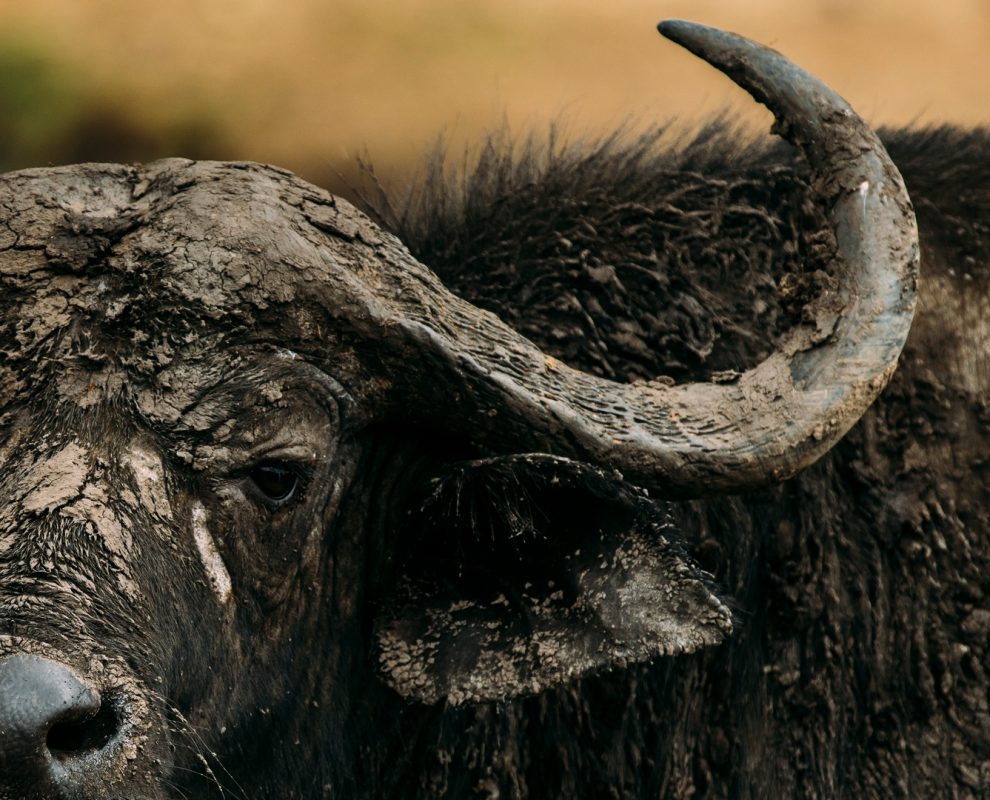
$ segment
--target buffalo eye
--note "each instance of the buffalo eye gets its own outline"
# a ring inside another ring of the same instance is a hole
[[[248,476],[254,486],[268,504],[277,507],[283,505],[293,498],[299,488],[301,481],[300,471],[292,465],[284,462],[274,461],[264,461],[257,464],[248,472]]]

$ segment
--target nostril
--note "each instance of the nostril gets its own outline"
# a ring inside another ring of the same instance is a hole
[[[57,798],[91,798],[109,796],[104,788],[122,779],[121,769],[136,758],[142,745],[133,740],[135,700],[120,687],[107,688],[105,671],[101,672],[103,686],[65,662],[37,655],[17,654],[0,659],[0,800],[16,798],[53,800]],[[127,793],[127,797],[144,796]]]
[[[76,757],[91,751],[101,750],[112,740],[121,725],[115,705],[104,695],[97,710],[70,718],[59,720],[48,731],[46,742],[49,752],[56,758],[64,760]]]
[[[35,780],[43,780],[55,763],[68,767],[70,763],[106,747],[121,727],[121,698],[104,694],[67,664],[40,656],[18,654],[0,660],[0,787],[7,787],[7,774],[14,769],[26,779],[33,774]],[[9,796],[0,788],[0,799]]]

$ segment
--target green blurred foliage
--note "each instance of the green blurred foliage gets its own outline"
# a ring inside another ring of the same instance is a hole
[[[101,95],[85,75],[62,64],[42,47],[21,36],[7,35],[0,39],[0,171],[29,167],[91,161],[148,161],[167,156],[182,156],[192,158],[222,158],[227,147],[218,123],[208,112],[198,109],[163,120],[142,119],[122,98],[111,98]]]
[[[57,140],[64,136],[66,124],[79,113],[77,96],[70,86],[66,76],[60,73],[56,66],[39,52],[12,37],[0,40],[0,168],[6,169],[44,162]]]

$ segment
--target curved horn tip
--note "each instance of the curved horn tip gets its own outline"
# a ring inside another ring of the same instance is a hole
[[[836,138],[835,131],[824,133],[823,128],[832,121],[849,128],[855,128],[869,147],[880,146],[873,133],[840,96],[818,79],[773,49],[731,32],[685,20],[666,20],[657,25],[660,33],[725,74],[757,101],[768,107],[778,122],[775,130],[793,143],[800,146],[816,169],[830,161],[829,142]]]
[[[660,21],[657,25],[658,31],[664,36],[673,40],[680,35],[699,28],[708,28],[708,26],[688,20],[680,19],[667,19]]]
[[[710,46],[720,39],[732,41],[738,43],[745,40],[737,35],[718,28],[687,20],[679,19],[667,19],[657,24],[657,31],[666,38],[694,52],[699,48]]]
[[[732,80],[752,95],[756,100],[769,106],[776,116],[786,106],[807,105],[806,93],[820,91],[827,93],[831,102],[845,103],[816,79],[774,50],[735,33],[688,20],[673,19],[660,22],[657,27],[660,34],[727,75]],[[808,116],[818,116],[812,107],[800,109]]]

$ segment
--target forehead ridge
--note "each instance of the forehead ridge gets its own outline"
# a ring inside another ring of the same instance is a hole
[[[12,329],[19,346],[26,347],[79,319],[98,322],[101,328],[121,327],[129,311],[137,315],[136,332],[155,320],[171,326],[175,317],[192,319],[191,328],[220,323],[226,330],[240,322],[253,328],[262,317],[283,324],[285,307],[296,327],[313,329],[313,317],[334,309],[368,305],[371,293],[365,284],[376,275],[376,232],[351,205],[276,168],[250,163],[197,162],[173,159],[138,167],[102,164],[15,172],[0,176],[0,296],[8,310],[4,328]]]

